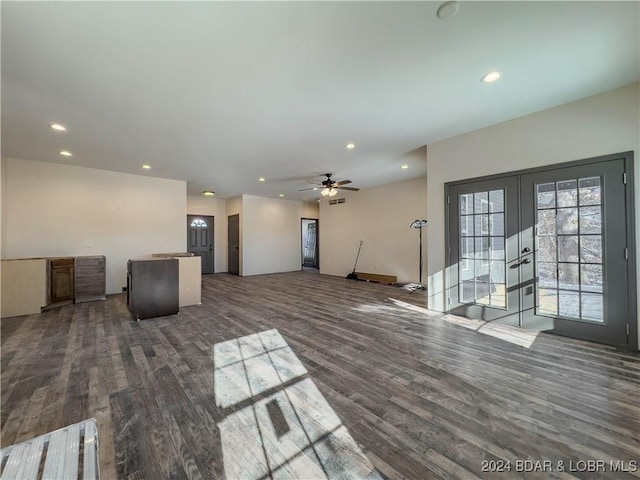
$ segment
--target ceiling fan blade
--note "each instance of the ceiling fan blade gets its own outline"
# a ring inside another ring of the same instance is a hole
[[[345,185],[352,183],[352,181],[350,180],[342,180],[344,181],[340,181],[334,184],[335,187]]]
[[[353,191],[357,191],[361,190],[359,188],[351,187],[334,186],[334,188],[342,190]]]
[[[316,190],[319,188],[317,187],[311,187],[313,188],[308,188],[297,190],[300,191]]]

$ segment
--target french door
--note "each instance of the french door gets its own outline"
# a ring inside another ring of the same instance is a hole
[[[635,280],[630,254],[630,231],[633,227],[632,213],[627,171],[631,169],[632,155],[628,153],[487,178],[447,184],[448,212],[448,288],[451,313],[625,347],[636,346],[635,295],[630,294]]]

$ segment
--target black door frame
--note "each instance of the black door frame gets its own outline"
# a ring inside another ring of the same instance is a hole
[[[233,214],[231,215],[227,215],[227,272],[231,274],[240,275],[240,218],[240,214]],[[232,217],[237,217],[238,223],[238,244],[234,250],[232,251],[230,239],[231,235],[231,230],[229,226]],[[232,272],[230,268],[230,259],[232,255],[237,255],[237,260],[238,272]]]
[[[304,266],[304,247],[302,243],[302,237],[304,225],[304,221],[306,220],[315,222],[316,226],[316,242],[315,251],[316,267],[307,267],[310,268],[315,268],[319,269],[319,219],[313,218],[301,217],[301,235],[300,237],[301,241],[300,245],[301,259],[301,271]]]
[[[615,345],[628,350],[638,350],[637,286],[636,269],[636,256],[634,172],[634,151],[627,151],[619,153],[520,170],[450,182],[445,183],[444,195],[445,213],[445,275],[446,313],[451,313],[451,307],[452,289],[458,286],[452,282],[451,274],[452,264],[450,247],[452,243],[450,236],[451,221],[449,209],[452,188],[469,183],[499,179],[516,175],[521,176],[548,171],[581,166],[615,160],[624,160],[624,172],[626,223],[626,243],[627,247],[625,252],[627,259],[628,335],[628,341],[627,346]],[[458,221],[457,216],[453,221]],[[520,204],[516,207],[520,209]]]

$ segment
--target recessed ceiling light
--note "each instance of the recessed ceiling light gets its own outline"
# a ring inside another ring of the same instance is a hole
[[[205,196],[214,196],[215,194],[215,192],[211,191],[204,191],[201,193]]]
[[[410,167],[406,164],[403,164],[401,167],[401,169],[407,169]]]
[[[144,164],[140,167],[147,170],[151,169],[151,166],[147,164]]]
[[[353,143],[348,143],[347,145],[346,143],[346,148],[349,149],[353,149],[355,148],[355,144]]]
[[[63,150],[59,152],[61,156],[71,157],[72,155],[72,153],[66,150]]]
[[[496,81],[501,78],[501,72],[495,71],[493,71],[486,74],[481,78],[481,82],[486,83],[492,83]]]
[[[318,187],[313,187],[313,190],[316,191],[318,190]]]
[[[60,124],[56,123],[53,123],[49,125],[50,127],[51,128],[58,131],[65,131],[67,130],[66,127]]]
[[[265,182],[266,180],[264,177],[260,177],[259,180],[259,182]]]
[[[279,197],[284,197],[284,194],[280,193],[282,194],[279,194]]]

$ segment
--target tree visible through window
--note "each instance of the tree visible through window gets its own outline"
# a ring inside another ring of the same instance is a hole
[[[536,270],[538,279],[537,290],[537,314],[547,315],[599,321],[603,321],[603,248],[601,180],[598,176],[537,185]]]
[[[506,308],[506,280],[504,211],[504,189],[461,194],[459,198],[460,210],[459,214],[460,228],[460,254],[459,269],[460,287],[459,297],[462,303],[476,303]]]

